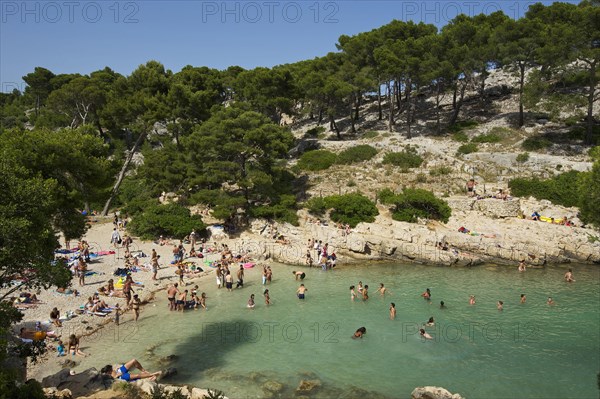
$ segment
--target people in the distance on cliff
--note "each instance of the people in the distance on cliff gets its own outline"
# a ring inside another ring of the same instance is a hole
[[[526,303],[526,296],[523,292],[520,296],[520,303],[522,304]]]
[[[573,273],[571,268],[570,267],[566,273],[565,272],[564,278],[566,282],[573,282],[575,281],[573,277]]]
[[[474,179],[469,179],[466,184],[467,191],[467,195],[472,198],[475,194],[475,187],[477,184]]]
[[[420,295],[426,300],[430,300],[431,298],[431,293],[429,288],[427,288],[425,292]]]
[[[526,271],[526,266],[525,261],[523,258],[519,263],[518,270],[519,272],[523,272]]]
[[[390,319],[393,320],[395,319],[396,313],[395,303],[391,303],[390,306],[389,310],[390,314]]]
[[[360,328],[356,330],[356,331],[352,337],[354,339],[358,338],[362,338],[366,333],[366,328],[364,327],[360,327]]]
[[[538,211],[534,211],[536,212],[533,212],[531,216],[531,220],[538,221],[540,220],[541,216]]]
[[[423,329],[420,329],[419,332],[420,336],[424,338],[425,339],[431,340],[434,338]]]
[[[114,367],[110,365],[107,365],[101,369],[101,373],[108,375],[115,379],[120,379],[126,381],[132,381],[140,379],[147,379],[154,380],[161,375],[161,372],[149,373],[151,372],[146,371],[143,367],[136,359],[133,359],[128,362],[119,366],[117,365]],[[141,373],[133,374],[130,373],[130,370],[135,369],[141,370]]]
[[[475,305],[476,301],[475,300],[475,295],[470,295],[469,301],[469,305]]]

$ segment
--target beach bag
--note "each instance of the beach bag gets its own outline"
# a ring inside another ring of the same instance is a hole
[[[122,240],[120,236],[117,241],[118,244],[122,244]]]

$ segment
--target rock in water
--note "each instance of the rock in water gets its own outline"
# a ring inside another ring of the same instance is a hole
[[[464,399],[458,394],[453,394],[444,388],[431,386],[427,386],[423,387],[418,387],[413,390],[411,394],[411,399]]]
[[[313,380],[302,380],[296,390],[296,392],[301,394],[314,392],[315,391],[321,387],[321,381],[317,379]]]
[[[278,382],[272,380],[268,380],[270,381],[266,381],[262,386],[262,389],[266,391],[274,393],[278,393],[282,391],[284,387],[284,385]]]
[[[168,368],[162,371],[162,373],[160,376],[160,380],[170,377],[177,374],[177,369],[172,367],[170,368]]]

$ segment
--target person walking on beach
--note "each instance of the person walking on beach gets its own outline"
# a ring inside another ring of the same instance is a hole
[[[157,280],[157,275],[159,267],[159,265],[158,261],[160,257],[158,254],[157,256],[153,257],[151,263],[152,271],[153,275],[152,276],[152,280]],[[153,248],[153,255],[157,253],[155,251]]]
[[[169,310],[173,311],[176,310],[176,306],[175,301],[176,296],[179,292],[177,283],[174,284],[174,285],[170,287],[167,291],[167,295],[169,303]]]
[[[137,322],[139,318],[141,301],[139,298],[138,294],[134,294],[132,299],[130,305],[134,313],[134,321],[136,321]]]
[[[125,280],[123,287],[123,292],[127,301],[128,305],[131,302],[133,289],[132,288],[133,281],[132,276],[128,275]]]
[[[79,283],[80,287],[85,285],[85,277],[87,270],[87,266],[82,256],[80,256],[77,263],[76,270],[78,278]]]
[[[122,243],[122,239],[116,227],[115,227],[111,236],[111,240],[110,241],[113,246],[116,247]]]
[[[303,285],[305,284],[301,284],[299,288],[298,288],[296,292],[299,299],[303,300],[304,298],[305,300],[305,293],[307,290],[307,288]]]
[[[395,319],[396,313],[395,303],[391,303],[390,306],[389,311],[390,315],[390,319],[393,320]]]

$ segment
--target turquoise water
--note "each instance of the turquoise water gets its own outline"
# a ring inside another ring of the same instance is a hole
[[[180,372],[171,382],[221,389],[231,398],[269,396],[262,386],[268,379],[284,384],[280,397],[289,397],[302,379],[319,379],[322,385],[314,397],[383,397],[408,398],[414,387],[425,385],[441,386],[469,398],[598,398],[597,376],[600,369],[600,288],[600,269],[592,266],[574,266],[576,283],[563,282],[564,266],[517,273],[517,268],[486,266],[469,269],[455,269],[413,265],[374,264],[344,267],[328,272],[309,268],[304,283],[308,289],[305,301],[301,301],[294,295],[299,283],[293,279],[291,266],[274,265],[274,282],[269,287],[273,304],[267,308],[264,303],[259,269],[247,274],[245,288],[233,291],[218,290],[212,276],[199,285],[208,295],[208,311],[167,312],[165,293],[160,293],[155,306],[144,307],[138,326],[128,321],[115,330],[112,326],[82,342],[93,356],[84,359],[81,367],[93,366],[99,368],[105,363],[114,363],[136,357],[150,370],[166,367],[167,363],[158,361],[161,357],[173,354],[179,356],[171,365]],[[369,286],[370,300],[351,302],[349,288],[360,280]],[[431,315],[436,319],[436,327],[426,329],[435,339],[430,341],[420,339],[416,331]],[[368,328],[364,339],[350,339],[360,325]],[[397,319],[389,320],[389,302],[396,302]],[[383,298],[375,291],[381,282],[391,291]],[[245,308],[251,292],[256,296],[256,309]],[[432,300],[427,302],[420,295],[427,288],[431,288]],[[468,306],[469,294],[476,295],[477,305]],[[557,305],[548,307],[545,299],[552,295]],[[504,300],[504,311],[497,311],[497,300]],[[527,294],[527,303],[519,304],[520,293]],[[445,300],[448,309],[439,309],[439,300]]]

